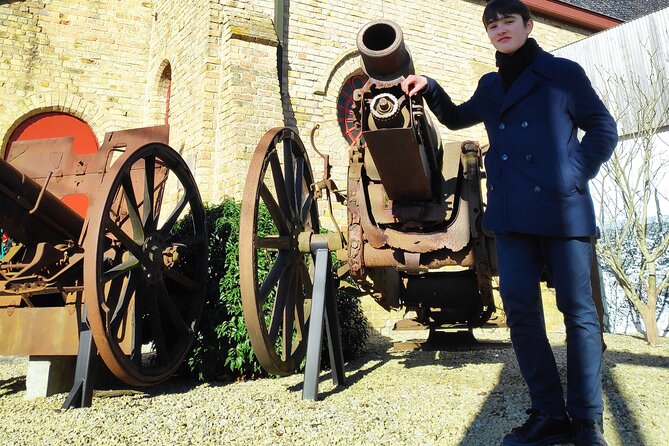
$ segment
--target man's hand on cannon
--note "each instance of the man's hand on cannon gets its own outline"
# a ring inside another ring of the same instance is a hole
[[[401,88],[404,93],[411,97],[425,89],[427,86],[427,77],[411,74],[401,83]]]

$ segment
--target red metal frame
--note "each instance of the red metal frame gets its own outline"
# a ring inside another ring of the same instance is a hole
[[[362,135],[361,129],[355,127],[355,116],[351,107],[355,101],[353,99],[353,91],[364,86],[367,81],[368,77],[362,74],[350,76],[342,86],[337,101],[337,117],[341,132],[348,144],[357,145]]]
[[[10,137],[4,154],[5,159],[9,159],[11,146],[15,141],[20,141],[64,137],[73,137],[72,150],[76,155],[82,155],[94,153],[100,149],[97,139],[90,126],[80,119],[66,113],[58,112],[48,112],[29,117],[16,128]],[[81,215],[85,217],[89,202],[88,195],[76,193],[62,197],[61,201]]]

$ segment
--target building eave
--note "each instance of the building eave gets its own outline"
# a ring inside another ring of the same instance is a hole
[[[616,26],[624,22],[621,20],[617,19],[556,0],[522,0],[530,9],[534,13],[540,14],[563,22],[585,28],[592,31],[602,31]]]

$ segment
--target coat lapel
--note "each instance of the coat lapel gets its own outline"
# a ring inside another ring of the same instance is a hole
[[[500,110],[499,117],[503,116],[506,111],[521,100],[530,93],[538,81],[536,74],[528,66],[528,69],[524,70],[511,86],[505,97]]]
[[[526,70],[523,71],[513,84],[503,99],[499,114],[500,119],[507,110],[519,102],[531,92],[537,84],[539,80],[538,75],[548,78],[552,78],[554,56],[541,50],[535,59]],[[498,75],[497,81],[500,91],[503,91],[500,80]]]
[[[488,99],[495,103],[499,107],[501,107],[504,101],[505,96],[500,77],[497,74],[489,85],[488,84],[487,91],[487,95]]]

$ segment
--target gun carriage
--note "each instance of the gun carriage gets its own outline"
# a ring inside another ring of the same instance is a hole
[[[204,208],[192,174],[180,155],[168,146],[168,125],[106,133],[101,149],[93,154],[81,155],[72,152],[72,137],[16,142],[9,147],[7,160],[0,160],[0,226],[12,240],[0,260],[0,355],[78,355],[77,376],[82,361],[91,362],[82,349],[89,348],[88,357],[97,350],[111,372],[127,384],[141,386],[155,384],[171,376],[182,362],[189,351],[204,302],[204,286],[207,275],[207,250]],[[90,203],[85,216],[77,213],[60,200],[74,195],[87,196]],[[176,239],[172,230],[181,217],[185,228]],[[89,326],[94,344],[84,347],[83,342]]]
[[[338,258],[346,263],[351,278],[380,297],[399,295],[400,304],[416,311],[418,321],[430,327],[444,326],[477,327],[485,323],[494,312],[491,279],[496,269],[492,245],[480,228],[484,207],[481,191],[482,169],[480,146],[472,141],[443,144],[419,95],[410,98],[401,92],[400,83],[415,70],[399,26],[392,21],[378,20],[365,25],[358,34],[357,44],[368,81],[353,93],[353,110],[356,126],[362,135],[358,143],[349,147],[348,182],[346,192],[338,191],[330,177],[330,165],[326,156],[323,181],[315,181],[305,147],[294,128],[276,128],[269,131],[260,141],[252,158],[245,188],[240,235],[240,273],[244,314],[256,355],[265,369],[274,374],[284,375],[296,371],[305,355],[308,325],[318,287],[318,261],[314,255],[316,245],[336,253]],[[342,232],[334,219],[335,233],[321,235],[316,201],[325,195],[332,214],[332,195],[347,206],[348,229]],[[275,226],[269,231],[259,227],[259,215],[266,208]],[[259,259],[270,259],[268,272],[260,266]]]

